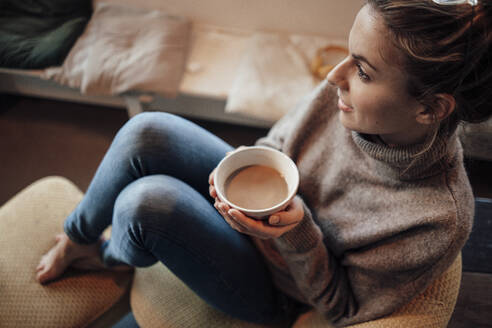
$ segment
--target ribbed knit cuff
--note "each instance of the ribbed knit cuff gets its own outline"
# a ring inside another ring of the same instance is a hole
[[[312,218],[312,215],[310,210],[305,204],[303,200],[304,216],[301,222],[297,226],[280,237],[274,240],[275,245],[280,249],[290,252],[294,251],[297,252],[303,252],[313,248],[322,240],[322,234],[320,228],[315,223]]]

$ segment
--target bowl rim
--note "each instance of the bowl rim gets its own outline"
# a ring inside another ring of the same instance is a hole
[[[245,146],[241,148],[233,151],[225,156],[219,163],[216,168],[214,175],[214,184],[217,195],[221,201],[227,203],[230,207],[238,210],[246,214],[248,213],[260,215],[272,211],[277,212],[274,210],[283,208],[289,202],[290,202],[297,193],[299,185],[300,179],[300,175],[297,166],[291,158],[283,152],[271,147],[263,146]],[[218,173],[220,169],[224,164],[228,160],[233,156],[246,151],[256,150],[258,149],[275,152],[281,156],[287,161],[288,165],[295,169],[294,182],[295,187],[290,191],[285,199],[281,202],[271,207],[262,209],[249,209],[241,207],[229,201],[217,186],[216,182],[217,182]]]

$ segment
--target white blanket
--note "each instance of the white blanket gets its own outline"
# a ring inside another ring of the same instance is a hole
[[[273,122],[277,120],[293,107],[319,83],[310,72],[310,63],[319,48],[332,44],[341,44],[323,37],[300,35],[287,35],[275,33],[255,33],[250,39],[243,56],[227,99],[226,112],[232,112]]]
[[[157,11],[151,11],[109,3],[97,3],[92,17],[83,33],[69,53],[62,66],[50,68],[44,71],[43,77],[54,80],[61,84],[80,89],[83,94],[93,94],[112,95],[134,90],[153,92],[167,96],[176,96],[184,71],[190,28],[189,22],[182,18],[169,16]]]

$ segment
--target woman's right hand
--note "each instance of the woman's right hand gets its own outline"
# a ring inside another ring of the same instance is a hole
[[[217,195],[214,184],[214,176],[216,169],[216,168],[210,173],[208,181],[209,183],[209,193],[212,198],[216,199],[217,197]]]

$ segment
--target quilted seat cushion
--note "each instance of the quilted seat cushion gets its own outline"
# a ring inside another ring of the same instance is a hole
[[[58,177],[50,177],[39,180],[23,190],[0,208],[0,326],[4,328],[17,327],[85,327],[113,306],[124,294],[129,285],[132,274],[127,272],[86,272],[70,269],[59,279],[46,285],[39,284],[35,279],[35,269],[42,255],[50,249],[54,243],[54,235],[63,231],[62,225],[65,218],[82,198],[82,193],[68,180]]]

